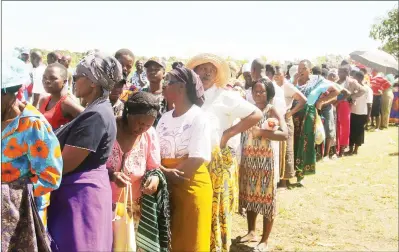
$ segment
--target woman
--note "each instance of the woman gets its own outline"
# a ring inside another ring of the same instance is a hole
[[[112,209],[114,211],[119,198],[119,202],[124,202],[124,196],[120,197],[122,189],[128,185],[132,185],[132,195],[133,202],[128,202],[133,208],[128,210],[132,212],[135,224],[139,223],[141,215],[140,202],[142,193],[150,195],[157,191],[160,180],[159,176],[150,176],[145,182],[145,187],[141,188],[142,182],[145,172],[160,168],[160,153],[158,137],[156,131],[152,126],[157,116],[159,109],[159,104],[156,98],[152,94],[145,92],[139,92],[130,96],[125,104],[122,117],[117,117],[116,121],[117,129],[117,136],[110,156],[107,162],[112,191]]]
[[[204,91],[201,80],[192,70],[182,67],[173,70],[166,75],[164,85],[164,95],[167,101],[175,105],[174,109],[163,114],[156,128],[160,141],[162,170],[166,177],[170,188],[171,198],[171,223],[172,251],[209,251],[210,246],[212,209],[212,183],[206,165],[211,159],[211,144],[209,122],[207,117],[200,107],[204,100]]]
[[[399,124],[399,79],[397,78],[396,77],[393,87],[393,91],[394,97],[393,101],[392,106],[390,117],[390,123],[397,125]]]
[[[364,87],[351,77],[349,77],[350,69],[350,65],[343,65],[338,70],[338,74],[339,80],[336,82],[340,85],[345,89],[349,91],[349,95],[341,94],[337,97],[336,108],[337,112],[337,121],[336,125],[337,129],[337,151],[340,158],[343,154],[346,147],[349,146],[350,124],[350,119],[351,111],[350,104],[355,103],[357,98],[361,97],[366,91],[365,87]]]
[[[315,147],[315,133],[314,128],[317,110],[321,109],[323,105],[327,104],[336,98],[340,92],[334,84],[320,76],[310,74],[311,64],[307,59],[300,62],[298,68],[298,72],[295,77],[294,84],[301,83],[298,87],[300,91],[304,94],[307,99],[307,103],[302,111],[298,112],[293,118],[295,127],[294,136],[294,148],[295,166],[297,179],[299,186],[303,185],[302,181],[305,175],[315,173],[316,154]]]
[[[241,160],[240,173],[240,208],[245,208],[247,212],[248,231],[247,235],[241,238],[239,242],[249,242],[257,240],[255,235],[256,225],[256,219],[258,214],[263,214],[263,233],[262,238],[254,251],[263,251],[267,248],[268,240],[273,224],[276,211],[276,186],[275,179],[273,149],[271,145],[271,140],[276,141],[285,141],[288,137],[288,131],[286,123],[283,117],[270,103],[274,96],[274,87],[271,81],[264,79],[260,79],[254,85],[252,89],[253,96],[257,106],[263,113],[263,117],[258,124],[242,134],[243,146],[243,155]],[[269,118],[277,119],[279,127],[276,131],[267,129],[263,126]]]
[[[51,203],[48,209],[48,229],[54,240],[52,247],[55,251],[57,246],[60,251],[112,251],[112,194],[107,170],[105,164],[111,152],[116,136],[116,125],[111,105],[108,99],[109,93],[113,86],[122,79],[122,68],[119,62],[113,57],[107,57],[100,54],[92,54],[87,56],[77,65],[75,79],[76,96],[85,100],[88,104],[86,108],[81,114],[68,124],[60,128],[56,133],[61,145],[64,164],[63,178],[60,188],[51,194]]]
[[[277,66],[276,71],[274,76],[274,80],[278,86],[279,86],[283,89],[286,106],[285,120],[287,124],[288,130],[288,137],[287,141],[282,141],[280,147],[280,153],[282,149],[285,154],[281,156],[280,166],[284,168],[281,172],[280,175],[281,178],[279,186],[282,188],[287,188],[290,179],[295,178],[294,159],[294,145],[293,141],[294,127],[292,116],[301,110],[302,110],[305,105],[307,100],[305,96],[292,84],[285,78],[283,70]],[[297,103],[293,106],[294,101]]]
[[[64,66],[59,63],[54,63],[47,66],[43,76],[43,85],[46,92],[51,95],[44,98],[39,101],[39,110],[44,116],[50,124],[54,130],[59,128],[78,116],[84,109],[83,107],[76,103],[73,99],[68,93],[67,80],[68,74],[67,70]]]
[[[1,251],[22,251],[28,249],[32,251],[50,251],[50,244],[44,227],[46,219],[42,212],[40,218],[38,211],[46,208],[42,196],[58,188],[61,181],[63,165],[59,143],[48,122],[32,105],[20,102],[15,96],[27,76],[24,73],[24,64],[20,59],[3,57],[2,64],[1,105],[1,129],[2,133],[1,140],[2,150],[1,161],[2,201],[1,205],[2,231]],[[36,197],[37,208],[32,196]]]
[[[381,114],[381,124],[379,128],[384,129],[388,128],[389,122],[389,118],[391,111],[394,96],[393,92],[393,88],[392,86],[394,83],[394,75],[392,74],[388,74],[385,79],[386,79],[391,86],[384,90],[382,95]]]
[[[187,63],[187,67],[194,70],[200,77],[205,89],[205,102],[201,109],[209,114],[212,125],[212,160],[208,168],[210,172],[213,188],[212,230],[211,241],[211,247],[206,251],[228,251],[230,246],[231,240],[232,217],[233,211],[238,210],[238,166],[235,152],[239,145],[241,133],[253,126],[261,119],[262,114],[256,107],[248,102],[243,100],[236,92],[226,90],[223,88],[227,83],[229,76],[229,68],[227,63],[222,59],[215,55],[209,54],[202,54],[194,57]]]

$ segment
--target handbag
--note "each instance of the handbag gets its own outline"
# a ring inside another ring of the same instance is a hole
[[[136,251],[137,247],[136,246],[135,228],[134,224],[133,215],[131,217],[128,213],[127,207],[129,202],[128,199],[130,199],[130,204],[132,204],[132,189],[130,184],[130,186],[123,188],[119,197],[117,204],[116,202],[115,215],[113,221],[113,251]],[[124,195],[124,203],[119,202],[123,193]]]
[[[316,111],[315,129],[315,141],[316,145],[318,145],[324,142],[325,138],[326,137],[324,127],[320,116]]]

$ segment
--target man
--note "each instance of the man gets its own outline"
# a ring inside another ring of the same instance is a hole
[[[49,65],[57,62],[61,62],[60,61],[62,57],[60,53],[56,52],[50,52],[49,54],[48,52],[47,59],[47,64]]]
[[[21,53],[19,58],[26,64],[29,64],[30,62],[30,50],[27,48],[22,48]]]
[[[154,123],[154,127],[156,126],[163,113],[167,112],[169,110],[173,108],[167,104],[162,94],[163,90],[162,84],[165,73],[166,68],[166,64],[164,60],[163,60],[158,57],[152,57],[143,65],[146,69],[146,73],[149,83],[148,87],[142,89],[143,92],[149,92],[156,96],[160,104],[160,110],[156,119]]]
[[[114,113],[115,117],[123,116],[122,115],[124,107],[124,103],[120,100],[120,97],[123,91],[123,82],[117,82],[114,87],[111,91],[109,97],[109,99],[113,108]]]
[[[368,119],[371,113],[372,104],[373,98],[373,91],[368,85],[364,85],[366,89],[366,93],[365,93],[356,100],[356,103],[352,103],[351,106],[350,132],[350,142],[349,146],[350,148],[348,154],[350,155],[354,155],[358,154],[358,149],[364,142],[365,127],[367,123],[367,119]],[[358,83],[362,83],[364,79],[364,73],[361,71],[357,71],[354,76]]]
[[[45,72],[46,67],[47,66],[42,63],[42,55],[40,51],[34,51],[31,53],[32,67],[33,65],[32,74],[32,82],[33,86],[32,88],[33,100],[32,105],[36,107],[42,95],[43,96],[47,94],[47,93],[44,88],[42,81],[44,72]]]
[[[70,92],[72,90],[73,78],[73,74],[70,69],[70,64],[72,60],[71,56],[69,55],[63,55],[60,61],[60,62],[68,71],[67,85]]]
[[[148,87],[148,81],[146,73],[146,71],[144,71],[143,61],[142,60],[138,60],[135,65],[136,67],[136,71],[131,78],[130,82],[131,82],[133,86],[134,86],[139,90],[143,89]]]
[[[238,79],[241,75],[242,74],[244,78],[245,82],[245,90],[247,90],[251,88],[252,86],[251,69],[251,67],[249,63],[245,63],[241,68],[237,75],[236,79]]]
[[[132,68],[134,64],[135,58],[134,54],[128,49],[119,49],[115,54],[115,58],[119,61],[122,66],[122,70],[123,78],[121,81],[123,84],[123,92],[120,98],[124,103],[132,92],[130,89],[132,85],[128,80],[128,76],[130,75]]]

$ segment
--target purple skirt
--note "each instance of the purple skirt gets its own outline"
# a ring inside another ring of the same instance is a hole
[[[109,179],[108,172],[104,164],[97,169],[73,174],[63,177],[61,185],[59,189],[51,193],[50,205],[48,208],[48,230],[54,241],[52,245],[53,250],[62,252],[87,251],[94,251],[99,252],[112,250],[112,241],[113,237],[112,228],[112,194]]]

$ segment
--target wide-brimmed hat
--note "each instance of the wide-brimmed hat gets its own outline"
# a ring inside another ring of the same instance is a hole
[[[230,72],[230,68],[227,62],[218,56],[213,54],[205,53],[204,54],[200,54],[195,56],[189,60],[186,66],[190,69],[194,70],[197,66],[204,64],[209,63],[213,64],[216,67],[217,71],[217,75],[215,81],[215,85],[219,87],[223,87],[227,84],[231,74]]]

